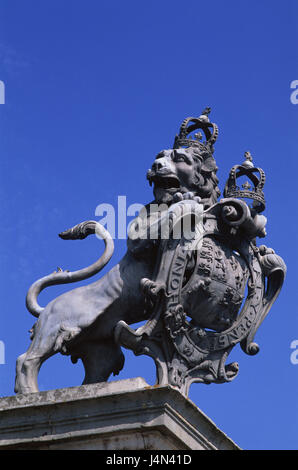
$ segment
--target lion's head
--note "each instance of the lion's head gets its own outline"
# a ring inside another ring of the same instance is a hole
[[[218,179],[216,175],[217,169],[216,163],[211,153],[195,147],[183,148],[163,150],[157,155],[152,167],[147,173],[147,177],[150,183],[154,185],[153,191],[156,202],[161,203],[171,204],[173,200],[173,196],[178,192],[182,193],[191,192],[200,197],[205,208],[207,208],[216,203],[220,193],[218,186]]]

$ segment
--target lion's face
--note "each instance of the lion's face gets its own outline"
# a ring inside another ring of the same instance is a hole
[[[171,204],[174,195],[178,192],[182,193],[191,192],[203,198],[209,197],[215,189],[217,181],[216,177],[211,183],[211,181],[216,172],[216,166],[215,161],[212,156],[200,153],[192,148],[181,148],[177,149],[170,149],[161,151],[156,157],[151,169],[147,172],[147,177],[150,183],[154,185],[153,189],[155,200],[159,203]]]
[[[155,200],[161,203],[170,203],[175,193],[179,192],[183,193],[191,191],[195,191],[196,187],[195,182],[195,173],[199,171],[200,162],[194,160],[192,153],[189,149],[185,149],[174,149],[164,150],[157,155],[148,176],[150,183],[153,183],[154,187],[153,192],[154,192]]]

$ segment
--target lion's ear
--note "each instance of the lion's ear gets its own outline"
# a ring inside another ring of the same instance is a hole
[[[202,166],[202,171],[208,172],[212,172],[217,170],[216,162],[212,156],[209,156],[203,161]]]

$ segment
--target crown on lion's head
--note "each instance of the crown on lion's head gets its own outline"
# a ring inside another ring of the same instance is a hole
[[[218,126],[214,123],[210,122],[209,117],[208,117],[211,111],[211,107],[206,107],[198,118],[193,117],[189,117],[184,120],[181,125],[179,134],[176,135],[173,148],[190,147],[199,149],[203,151],[206,151],[212,154],[214,150],[213,145],[216,141],[218,136]],[[193,132],[201,130],[205,133],[206,142],[202,142],[203,134],[200,132],[193,134]]]
[[[158,154],[151,168],[147,173],[147,178],[151,184],[154,183],[154,194],[157,201],[171,203],[175,193],[180,192],[184,193],[190,191],[201,198],[205,208],[209,207],[217,202],[220,192],[218,187],[217,168],[215,160],[213,156],[214,144],[218,135],[218,128],[216,124],[210,122],[209,118],[210,108],[206,108],[198,118],[192,117],[188,117],[182,122],[179,133],[175,138],[173,148],[168,150],[164,150]],[[183,165],[176,163],[184,157],[189,166],[185,164],[183,173]],[[203,134],[199,131],[203,131],[205,139],[203,142]]]

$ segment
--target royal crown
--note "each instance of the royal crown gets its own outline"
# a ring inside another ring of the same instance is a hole
[[[263,170],[254,166],[250,152],[246,151],[244,155],[246,160],[240,165],[233,166],[230,172],[224,191],[224,198],[247,198],[253,200],[253,208],[259,213],[265,210],[265,200],[263,190],[265,182],[265,174]],[[251,185],[247,180],[241,187],[237,185],[237,179],[243,176],[247,176],[252,184]]]
[[[184,120],[181,125],[179,135],[176,135],[173,148],[190,147],[198,147],[202,149],[202,150],[206,149],[212,153],[213,153],[213,145],[217,139],[218,133],[218,127],[215,123],[211,123],[208,116],[210,114],[211,108],[207,106],[198,118],[193,117],[189,117]],[[203,135],[199,132],[190,137],[190,134],[198,130],[202,130],[205,135],[206,141],[202,142]]]

